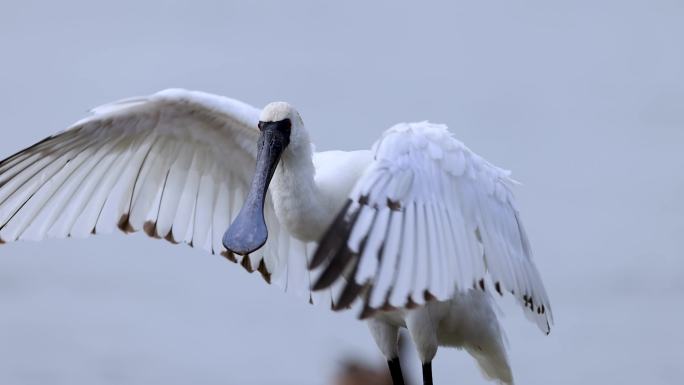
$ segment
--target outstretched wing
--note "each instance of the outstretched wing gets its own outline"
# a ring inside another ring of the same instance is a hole
[[[457,291],[464,292],[473,287],[483,289],[491,284],[501,295],[505,289],[513,294],[543,331],[548,332],[552,319],[549,301],[538,272],[532,260],[532,252],[510,189],[512,182],[508,172],[492,165],[471,151],[452,136],[446,127],[424,123],[400,124],[388,130],[374,147],[375,160],[356,185],[347,204],[320,242],[310,268],[324,264],[314,290],[325,288],[342,279],[347,280],[336,304],[338,308],[348,307],[359,295],[363,296],[364,308],[362,318],[371,315],[374,310],[408,307],[422,304],[431,299],[448,300]]]
[[[239,101],[211,94],[181,90],[166,90],[148,97],[132,98],[93,109],[92,115],[63,132],[48,138],[0,162],[0,243],[51,238],[82,237],[98,233],[109,233],[118,228],[126,232],[144,231],[147,235],[175,242],[183,242],[226,257],[251,271],[258,270],[268,281],[272,274],[282,277],[288,286],[308,289],[308,275],[305,264],[306,245],[292,238],[278,223],[269,200],[266,216],[271,229],[271,239],[259,252],[239,260],[222,246],[222,236],[242,205],[255,163],[259,110]]]

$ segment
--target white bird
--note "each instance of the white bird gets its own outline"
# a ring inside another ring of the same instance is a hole
[[[386,131],[371,150],[315,152],[299,113],[286,102],[271,103],[261,111],[240,101],[205,93],[173,89],[145,97],[127,99],[94,109],[92,115],[68,128],[0,162],[0,242],[86,236],[120,230],[127,232],[142,230],[150,236],[199,247],[239,263],[249,271],[258,270],[268,282],[280,282],[287,290],[308,292],[310,300],[324,298],[337,310],[350,307],[357,298],[375,341],[387,359],[395,385],[404,383],[397,354],[398,329],[406,326],[422,360],[424,384],[432,384],[431,363],[439,345],[465,348],[477,361],[486,376],[504,383],[513,383],[501,332],[487,286],[500,294],[508,290],[522,304],[527,315],[547,334],[552,320],[551,309],[513,199],[509,173],[490,164],[455,139],[445,126],[426,123],[399,124]],[[327,295],[313,295],[313,291],[330,288]],[[308,268],[319,274],[314,281]]]

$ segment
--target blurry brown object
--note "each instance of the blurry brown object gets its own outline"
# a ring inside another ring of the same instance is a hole
[[[393,385],[391,376],[386,364],[374,365],[370,365],[354,358],[346,358],[337,374],[331,383],[333,385]],[[401,332],[401,336],[399,339],[399,353],[403,363],[406,359],[405,355],[408,348],[404,332]],[[404,385],[412,385],[410,371],[404,370]]]
[[[334,385],[392,385],[392,381],[389,372],[385,366],[369,366],[357,361],[348,361],[343,366],[332,383]]]

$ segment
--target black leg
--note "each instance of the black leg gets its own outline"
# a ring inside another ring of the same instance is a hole
[[[423,384],[426,385],[433,385],[432,372],[431,362],[428,362],[423,364],[422,368],[423,376]]]
[[[394,385],[404,385],[404,381],[401,369],[400,361],[398,357],[396,357],[393,359],[388,361],[388,365],[393,382]]]

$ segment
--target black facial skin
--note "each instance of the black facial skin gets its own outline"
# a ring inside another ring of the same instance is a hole
[[[291,122],[288,118],[277,122],[259,122],[258,126],[261,132],[257,146],[257,155],[256,168],[249,193],[243,206],[238,215],[224,235],[222,244],[230,251],[239,255],[247,255],[261,248],[265,243],[268,237],[268,230],[265,223],[264,214],[264,203],[268,187],[280,159],[282,153],[290,142]]]

